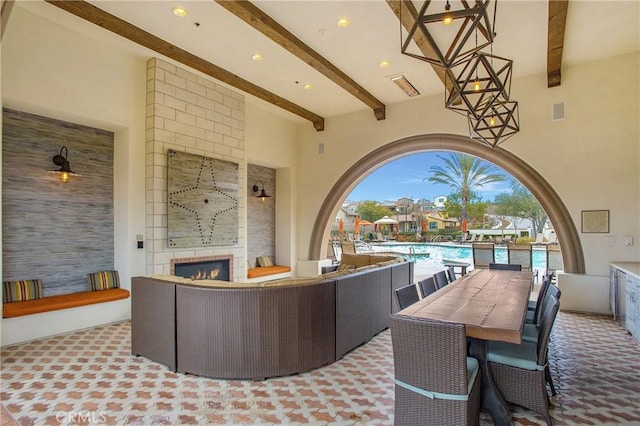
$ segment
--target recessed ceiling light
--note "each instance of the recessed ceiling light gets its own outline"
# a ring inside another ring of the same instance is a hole
[[[349,26],[350,22],[347,18],[342,18],[338,20],[337,24],[340,28],[341,27],[345,28]]]
[[[312,85],[308,83],[304,85],[304,89],[306,90],[310,90],[312,87]]]
[[[255,53],[250,57],[255,61],[261,61],[263,58],[261,54],[259,53]]]
[[[379,66],[382,68],[387,68],[392,64],[388,61],[386,60],[384,60],[380,62]]]
[[[178,6],[177,6],[172,9],[174,15],[181,17],[185,17],[188,13],[186,9],[182,7]]]

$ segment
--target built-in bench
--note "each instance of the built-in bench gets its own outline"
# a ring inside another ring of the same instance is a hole
[[[31,300],[7,303],[3,303],[3,318],[10,318],[46,312],[88,305],[107,302],[129,298],[130,294],[128,290],[120,288],[113,288],[105,290],[91,291],[60,295],[49,296]]]
[[[287,266],[273,265],[274,266],[259,267],[248,269],[247,278],[251,279],[254,278],[259,278],[269,276],[278,275],[277,279],[278,278],[290,277],[291,268]],[[280,276],[280,274],[289,274],[287,275]]]

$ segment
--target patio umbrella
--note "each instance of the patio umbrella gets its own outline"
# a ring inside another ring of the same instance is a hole
[[[357,235],[359,235],[360,225],[360,217],[358,216],[356,216],[354,224],[354,233]]]
[[[427,221],[425,220],[423,220],[421,226],[423,234],[424,233],[428,232],[427,231]]]
[[[340,218],[338,223],[339,233],[342,234],[344,233],[344,222],[342,218]]]
[[[360,226],[364,228],[365,228],[368,226],[374,226],[374,223],[371,222],[366,220],[360,220]],[[366,229],[363,229],[363,235],[366,235]],[[375,232],[375,229],[374,230]]]

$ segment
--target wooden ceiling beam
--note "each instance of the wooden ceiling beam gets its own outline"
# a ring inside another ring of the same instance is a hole
[[[385,120],[385,105],[355,81],[322,56],[252,3],[247,1],[214,0],[221,6],[257,30],[322,74],[372,109],[377,120]]]
[[[0,41],[4,34],[9,18],[10,14],[15,2],[14,0],[2,0],[2,4],[0,8]]]
[[[411,0],[386,0],[389,6],[406,30],[410,32],[415,23],[418,18],[418,12]],[[413,40],[422,53],[426,57],[435,57],[436,55],[433,49],[427,40],[426,36],[419,26],[418,29],[414,34]],[[447,73],[451,73],[447,69],[433,64],[429,64],[432,68],[448,91],[452,88],[450,83],[452,76],[447,79]]]
[[[568,5],[568,0],[550,0],[548,8],[548,37],[547,60],[547,72],[548,88],[560,86],[561,82],[561,73],[563,49]]]
[[[312,122],[314,127],[318,131],[324,131],[324,118],[302,107],[276,95],[224,69],[147,32],[123,20],[100,9],[85,1],[76,0],[72,1],[64,0],[45,0],[49,3],[138,44],[212,77],[259,98]]]

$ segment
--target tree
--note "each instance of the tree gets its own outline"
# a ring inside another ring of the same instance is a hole
[[[460,195],[460,204],[461,208],[460,217],[463,224],[463,229],[465,229],[469,211],[469,204],[473,190],[494,182],[498,182],[506,180],[506,176],[500,172],[495,166],[469,155],[460,153],[445,156],[437,155],[444,162],[444,166],[432,166],[430,169],[430,175],[426,180],[433,183],[438,183],[450,186]]]
[[[544,210],[540,204],[531,193],[530,191],[517,181],[513,181],[511,187],[511,193],[501,193],[495,197],[496,208],[496,212],[502,215],[506,215],[518,218],[526,218],[531,221],[533,235],[543,231],[547,216]]]
[[[488,203],[483,201],[476,193],[472,191],[469,198],[468,209],[468,218],[470,222],[481,223],[486,212],[487,211]],[[459,192],[449,194],[445,203],[445,212],[448,217],[461,217],[461,197]]]
[[[366,200],[359,203],[359,204],[356,210],[362,220],[373,222],[385,216],[391,217],[394,213],[389,209],[378,202],[370,200]]]

